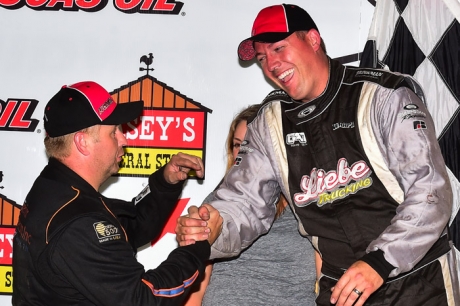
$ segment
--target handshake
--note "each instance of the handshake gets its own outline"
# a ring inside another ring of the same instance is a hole
[[[193,244],[197,241],[207,240],[212,245],[221,233],[223,223],[223,219],[218,210],[214,209],[210,204],[204,204],[200,207],[194,206],[188,207],[188,214],[178,218],[175,230],[176,235],[176,239],[180,246],[184,246]]]

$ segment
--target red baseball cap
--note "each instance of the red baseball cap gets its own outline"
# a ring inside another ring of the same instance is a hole
[[[252,30],[252,36],[242,41],[238,47],[238,55],[241,60],[246,61],[253,59],[256,53],[254,49],[254,42],[274,43],[284,39],[296,31],[307,31],[313,29],[317,30],[319,32],[317,27],[310,15],[303,9],[293,4],[281,4],[267,7],[261,10],[255,19]]]
[[[117,104],[103,87],[97,83],[92,81],[85,81],[71,85],[62,87],[57,94],[54,95],[45,107],[44,116],[44,125],[47,135],[51,137],[56,137],[68,134],[96,125],[117,125],[129,122],[135,119],[141,115],[143,108],[143,102],[139,101]]]

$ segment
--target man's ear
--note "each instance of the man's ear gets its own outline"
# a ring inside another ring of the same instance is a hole
[[[307,34],[308,40],[309,38],[310,43],[314,50],[315,51],[317,51],[319,48],[320,50],[321,41],[321,37],[318,31],[314,29],[311,29]]]
[[[89,151],[88,145],[90,145],[89,137],[88,133],[82,132],[76,132],[74,135],[73,140],[76,147],[78,151],[82,154],[86,156],[90,154],[90,149]]]

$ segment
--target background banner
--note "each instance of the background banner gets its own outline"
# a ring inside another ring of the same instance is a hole
[[[204,181],[193,177],[187,182],[177,207],[160,238],[138,252],[138,259],[148,269],[156,267],[177,246],[174,233],[175,220],[191,205],[198,205],[216,185],[224,174],[226,161],[224,145],[230,123],[234,115],[248,105],[260,102],[273,88],[255,62],[245,63],[239,62],[236,51],[239,43],[250,35],[253,21],[260,9],[279,2],[264,0],[254,1],[190,0],[0,0],[0,156],[0,305],[11,305],[12,279],[11,269],[12,253],[12,237],[20,208],[31,185],[47,162],[44,147],[43,112],[45,104],[62,86],[86,80],[96,81],[107,89],[118,103],[140,100],[144,100],[144,112],[136,129],[124,127],[129,142],[119,175],[111,178],[103,187],[102,193],[107,196],[131,200],[147,185],[147,176],[166,163],[173,154],[182,151],[202,157],[206,168]],[[290,2],[305,8],[315,21],[325,42],[329,55],[351,65],[356,65],[366,42],[374,10],[374,1],[354,0],[297,1]]]

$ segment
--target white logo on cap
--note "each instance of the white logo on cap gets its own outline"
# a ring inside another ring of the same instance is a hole
[[[99,112],[99,114],[101,114],[106,110],[107,110],[112,103],[114,103],[113,99],[111,98],[109,98],[106,102],[101,105],[98,110]]]

